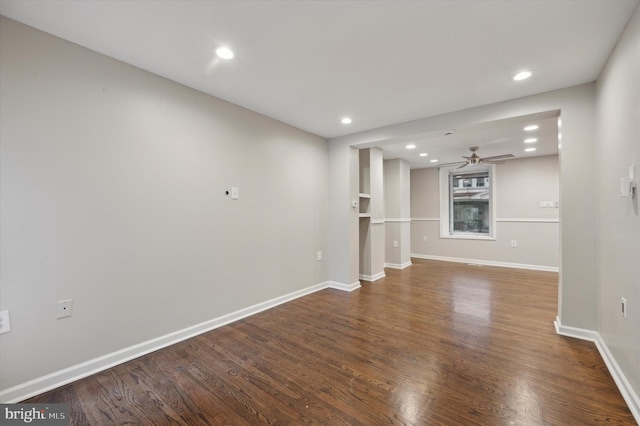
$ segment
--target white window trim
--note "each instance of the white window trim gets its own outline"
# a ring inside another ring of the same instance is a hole
[[[490,175],[490,216],[490,231],[489,235],[470,234],[463,234],[459,233],[453,234],[450,231],[450,214],[449,191],[449,176],[451,172],[456,170],[458,166],[441,167],[439,170],[439,191],[440,213],[440,238],[453,239],[486,240],[496,241],[496,171],[495,165],[491,164],[483,164],[485,165],[473,166],[473,171],[479,171],[488,170]],[[461,174],[467,171],[460,170]]]

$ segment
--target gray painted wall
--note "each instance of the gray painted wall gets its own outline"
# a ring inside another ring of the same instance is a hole
[[[417,120],[332,139],[329,141],[330,149],[337,151],[346,146],[369,147],[392,143],[398,138],[418,134],[433,132],[517,116],[549,111],[560,111],[562,122],[562,147],[560,155],[560,259],[559,316],[563,325],[594,330],[597,322],[596,307],[595,246],[595,198],[593,190],[595,180],[593,171],[594,157],[594,116],[595,84],[591,83],[518,99]],[[339,222],[331,222],[331,236],[348,234],[351,230],[341,227]],[[330,192],[339,189],[335,181],[330,186]],[[357,259],[348,268],[357,271]],[[342,186],[349,184],[341,181]]]
[[[360,198],[360,212],[368,213],[371,217],[361,217],[359,223],[360,255],[360,262],[359,275],[361,280],[374,281],[384,276],[385,249],[384,206],[383,165],[383,158],[382,151],[376,147],[359,150],[360,168],[360,180],[359,187],[361,192],[370,196],[370,198]]]
[[[1,169],[1,309],[11,309],[12,331],[1,336],[0,378],[4,389],[102,355],[280,296],[328,281],[327,261],[316,261],[317,250],[328,251],[328,154],[325,140],[1,17],[0,53]],[[56,300],[73,298],[73,317],[56,320]],[[233,186],[239,187],[239,200],[233,201],[223,193]]]
[[[411,253],[415,256],[456,258],[531,266],[551,269],[559,267],[559,210],[555,208],[540,208],[540,201],[559,201],[559,173],[558,156],[539,157],[515,159],[496,166],[495,173],[496,186],[495,190],[497,227],[495,240],[444,239],[439,237],[439,179],[438,168],[411,169]],[[517,248],[511,247],[511,240],[517,241]]]
[[[640,171],[640,8],[637,8],[617,46],[598,80],[597,87],[596,132],[596,159],[597,231],[597,273],[599,301],[598,306],[598,329],[606,344],[635,391],[636,396],[640,396],[640,211],[639,203]],[[635,197],[619,197],[618,192],[620,178],[628,175],[628,167],[634,164],[637,188]],[[621,313],[621,297],[626,297],[628,306],[628,316],[625,320]]]
[[[398,268],[409,266],[411,261],[410,256],[411,252],[410,231],[410,172],[409,165],[406,161],[398,159],[384,160],[384,197],[385,219],[385,264],[390,267]],[[393,244],[397,241],[397,246]]]

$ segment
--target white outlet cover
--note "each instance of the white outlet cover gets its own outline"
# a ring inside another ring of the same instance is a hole
[[[58,301],[57,304],[57,317],[58,319],[62,318],[69,317],[72,315],[73,311],[73,301],[72,299],[68,299],[66,300]]]

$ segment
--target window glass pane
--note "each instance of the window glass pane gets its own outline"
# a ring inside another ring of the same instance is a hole
[[[463,174],[451,179],[452,185],[450,188],[450,230],[451,234],[460,233],[489,234],[491,221],[490,210],[490,200],[491,194],[489,186],[489,172],[486,171]],[[456,186],[454,182],[462,181],[462,186]]]

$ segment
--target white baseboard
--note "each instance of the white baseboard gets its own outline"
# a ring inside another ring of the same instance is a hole
[[[359,281],[355,282],[351,284],[347,284],[330,281],[328,282],[327,283],[327,287],[336,289],[350,292],[355,290],[361,287],[361,285]]]
[[[0,391],[0,403],[15,403],[56,388],[107,369],[163,348],[266,310],[287,302],[329,287],[352,291],[355,284],[345,285],[328,281],[269,300],[193,326],[146,341],[73,366],[55,372]],[[361,284],[357,282],[357,288]]]
[[[442,256],[438,256],[418,254],[411,254],[411,257],[421,259],[444,261],[462,263],[475,264],[489,266],[493,266],[511,268],[534,270],[541,271],[556,272],[560,271],[558,267],[550,266],[523,264],[504,262],[474,259],[459,258]]]
[[[608,346],[599,333],[595,331],[566,326],[562,325],[559,318],[557,316],[554,324],[557,334],[594,342],[612,377],[622,395],[637,423],[640,424],[640,397],[634,390],[622,370],[609,350]]]
[[[386,267],[394,269],[404,269],[412,265],[411,261],[409,261],[401,264],[387,263],[385,261],[384,267]]]
[[[386,276],[384,271],[380,272],[380,273],[372,275],[368,275],[360,274],[359,276],[360,280],[368,281],[369,282],[373,282],[380,279],[385,277]]]

